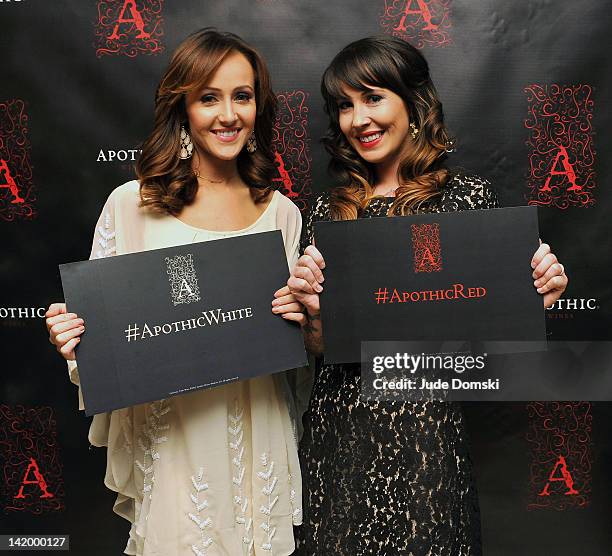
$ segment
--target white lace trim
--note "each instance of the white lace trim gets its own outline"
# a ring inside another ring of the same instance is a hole
[[[191,477],[191,481],[194,489],[190,494],[190,498],[194,506],[194,511],[187,514],[189,519],[198,527],[201,537],[199,545],[192,545],[191,548],[195,556],[206,556],[207,550],[213,542],[213,539],[207,534],[206,529],[212,526],[212,519],[203,515],[209,505],[207,500],[204,496],[209,487],[208,483],[203,480],[204,472],[203,468],[200,468],[198,474]]]
[[[232,452],[232,462],[233,470],[232,482],[234,486],[235,494],[233,499],[236,506],[236,523],[243,526],[243,535],[242,540],[247,556],[253,554],[254,541],[252,535],[252,529],[253,521],[251,517],[247,519],[246,514],[249,504],[249,500],[244,492],[243,483],[246,469],[243,463],[243,459],[245,451],[245,446],[243,442],[244,433],[243,428],[243,423],[244,409],[240,407],[236,398],[234,413],[229,414],[229,424],[228,428],[229,440],[229,445]]]
[[[288,480],[290,492],[290,499],[292,510],[292,523],[297,526],[301,524],[300,518],[302,511],[302,509],[296,505],[296,491],[292,487],[292,477],[290,473],[288,476]]]
[[[272,541],[277,529],[271,525],[271,513],[274,507],[279,500],[279,496],[274,494],[279,479],[273,475],[275,463],[272,460],[270,463],[268,454],[264,453],[260,457],[260,459],[263,470],[257,473],[257,477],[266,483],[260,491],[268,498],[267,503],[260,506],[260,512],[266,516],[260,527],[265,531],[264,540],[261,546],[262,550],[272,551]]]
[[[96,258],[103,258],[116,253],[115,236],[115,232],[112,226],[112,220],[109,212],[106,212],[103,219],[104,220],[103,225],[98,226],[97,231],[98,236],[97,241],[99,248],[96,252]]]
[[[138,440],[138,444],[143,453],[142,461],[136,460],[135,463],[144,474],[142,495],[148,494],[150,500],[155,479],[154,472],[154,462],[160,458],[158,450],[158,446],[167,441],[167,436],[162,436],[160,432],[169,430],[170,425],[162,422],[162,418],[171,410],[165,399],[151,403],[149,407],[150,411],[146,416],[145,421],[142,427],[142,434]]]

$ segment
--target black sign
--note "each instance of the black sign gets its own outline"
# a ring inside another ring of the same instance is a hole
[[[288,271],[280,230],[62,265],[60,269],[67,308],[84,319],[86,331],[76,353],[85,406],[88,415],[252,377],[286,370],[307,364],[300,328],[270,312],[273,293],[287,281]]]
[[[545,341],[545,327],[543,302],[533,285],[531,259],[538,246],[537,208],[533,207],[512,208],[315,223],[316,244],[326,260],[324,289],[321,298],[326,363],[360,362],[361,341],[404,340],[452,340]]]

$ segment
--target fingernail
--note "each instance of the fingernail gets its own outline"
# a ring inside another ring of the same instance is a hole
[[[536,267],[536,265],[534,261],[531,262],[531,267],[534,268]]]
[[[543,292],[543,288],[538,288],[537,291],[538,293],[542,293]]]
[[[84,326],[80,326],[79,329],[80,332],[84,331]]]
[[[321,287],[319,284],[316,284],[315,287],[315,291],[317,291],[319,293],[323,291],[322,285]]]
[[[273,307],[272,310],[273,313],[278,313],[279,309],[277,307]]]
[[[533,272],[532,275],[533,278],[536,279],[537,279],[538,276],[537,272]]]
[[[540,280],[536,280],[535,282],[534,280],[534,286],[538,287],[542,284],[540,284]]]

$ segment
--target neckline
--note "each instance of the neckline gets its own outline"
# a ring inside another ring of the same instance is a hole
[[[272,205],[276,203],[279,194],[278,190],[274,190],[272,198],[265,209],[257,219],[251,224],[245,228],[234,230],[212,230],[191,225],[184,222],[174,215],[170,215],[170,217],[185,227],[198,232],[204,232],[212,234],[229,234],[245,232],[250,230],[258,225],[272,208]]]

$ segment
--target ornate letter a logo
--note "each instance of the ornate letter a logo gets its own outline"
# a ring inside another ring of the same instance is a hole
[[[199,288],[191,254],[185,255],[178,255],[174,257],[166,257],[167,271],[171,288],[172,301],[175,306],[179,304],[186,304],[199,301],[201,300]]]
[[[414,262],[414,272],[436,272],[442,270],[442,262],[439,229],[439,223],[429,224],[411,225]]]
[[[554,207],[560,209],[575,207],[585,208],[594,206],[597,183],[595,168],[595,158],[596,154],[593,142],[594,131],[592,124],[594,106],[592,86],[586,84],[570,85],[551,84],[547,85],[533,84],[525,88],[529,105],[528,116],[524,122],[529,134],[526,144],[530,148],[527,181],[529,190],[526,196],[530,205]]]
[[[28,123],[29,119],[24,101],[20,99],[10,99],[5,101],[0,100],[0,219],[5,221],[30,220],[36,216],[35,209],[36,198],[31,160],[31,148],[28,133]]]
[[[450,10],[451,0],[380,0],[384,3],[383,12],[380,18],[380,26],[384,32],[409,42],[417,48],[421,48],[425,46],[436,47],[444,47],[451,44],[450,27],[451,29]]]
[[[109,55],[122,55],[132,58],[140,54],[155,55],[164,52],[163,35],[163,6],[164,0],[98,0],[98,16],[95,26],[95,40],[94,44],[97,58]]]

